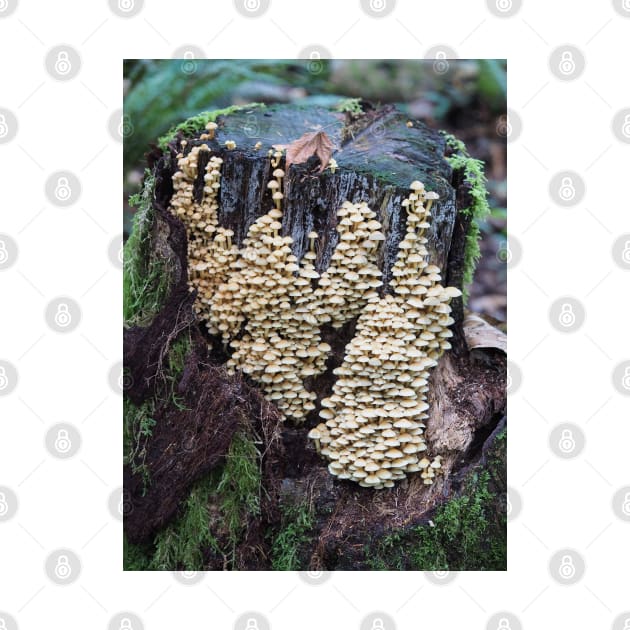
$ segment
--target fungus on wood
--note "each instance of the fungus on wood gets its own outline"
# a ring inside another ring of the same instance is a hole
[[[245,107],[220,116],[196,116],[194,125],[184,124],[150,154],[144,194],[144,215],[127,250],[126,272],[146,277],[138,292],[154,293],[155,269],[167,280],[158,304],[125,330],[125,364],[131,385],[125,395],[137,406],[163,396],[163,364],[173,340],[189,329],[196,339],[194,377],[183,375],[177,386],[190,401],[190,390],[202,387],[238,379],[242,401],[258,390],[279,413],[270,424],[242,413],[239,421],[260,438],[259,458],[266,471],[261,497],[268,504],[256,526],[273,532],[284,504],[309,500],[315,512],[314,541],[309,565],[332,568],[326,559],[346,535],[366,539],[426,521],[436,507],[456,493],[454,480],[476,463],[503,415],[505,403],[505,357],[482,363],[470,360],[462,327],[462,280],[469,277],[472,185],[465,171],[466,150],[444,135],[408,118],[391,106],[374,108],[363,102],[360,115],[311,106]],[[129,482],[134,508],[125,520],[127,535],[145,541],[174,516],[187,494],[183,482],[161,490],[180,494],[163,503],[172,506],[148,528],[134,527],[134,519],[144,518],[153,472],[165,469],[159,450],[148,448],[149,458],[142,461],[143,484]],[[182,427],[172,421],[178,410],[170,409],[168,417],[174,440],[187,431],[207,436],[226,416],[181,411]],[[182,448],[176,468],[189,470],[189,486],[209,470]],[[140,475],[136,447],[127,462],[127,477],[132,480]],[[223,443],[221,452],[212,454],[212,468],[228,453]],[[204,376],[206,370],[222,371],[221,379]]]

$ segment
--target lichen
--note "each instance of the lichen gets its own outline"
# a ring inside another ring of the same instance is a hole
[[[450,134],[444,133],[447,145],[453,153],[446,158],[453,170],[457,171],[461,170],[464,175],[464,180],[470,187],[471,205],[458,211],[470,217],[470,226],[466,235],[463,268],[463,284],[464,302],[466,302],[469,292],[469,287],[473,280],[476,265],[481,255],[479,243],[481,236],[480,223],[490,214],[490,210],[487,199],[486,180],[483,162],[470,156],[464,143]]]

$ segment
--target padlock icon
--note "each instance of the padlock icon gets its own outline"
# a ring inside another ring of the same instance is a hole
[[[576,573],[576,569],[572,559],[570,555],[563,555],[561,561],[559,569],[559,574],[563,579],[568,580],[573,578]]]
[[[56,186],[54,191],[54,195],[58,200],[63,202],[69,200],[72,195],[72,191],[69,182],[68,178],[64,176],[60,176],[57,181]]]
[[[261,5],[259,0],[245,0],[244,6],[245,10],[251,12],[259,10]]]
[[[437,51],[433,65],[434,72],[438,74],[443,74],[449,71],[449,67],[449,61],[448,63],[446,52],[442,51]]]
[[[195,57],[193,51],[188,50],[184,52],[183,57],[184,60],[181,67],[183,72],[187,74],[192,74],[196,71],[197,65],[195,61]]]
[[[512,261],[512,253],[509,244],[510,243],[506,240],[501,243],[498,253],[499,260],[508,264]]]
[[[630,390],[630,366],[624,368],[624,374],[622,380],[622,385],[626,390]]]
[[[118,0],[118,8],[123,12],[129,12],[133,10],[134,9],[135,1],[133,0]]]
[[[370,0],[369,5],[371,10],[375,12],[380,12],[384,10],[387,6],[387,1],[385,0]]]
[[[259,628],[257,620],[253,618],[249,618],[247,621],[245,630],[259,630]]]
[[[627,492],[624,497],[624,498],[621,509],[624,515],[630,517],[630,492]]]
[[[69,58],[67,51],[61,51],[58,52],[54,67],[55,72],[59,75],[64,76],[70,73],[72,69],[72,65]]]
[[[120,622],[119,630],[133,630],[133,627],[130,619],[126,617],[125,617],[121,619],[121,624]]]
[[[508,619],[504,617],[499,619],[497,626],[497,630],[511,630],[511,625]]]
[[[57,452],[61,454],[68,453],[72,447],[72,443],[67,430],[65,429],[59,429],[55,440],[54,447]]]
[[[57,307],[56,312],[54,316],[54,321],[55,325],[61,328],[65,328],[70,325],[72,321],[72,317],[70,313],[68,304],[61,302]]]
[[[58,557],[57,562],[55,566],[54,571],[55,576],[60,579],[65,580],[69,578],[72,572],[72,569],[69,563],[68,557],[62,554]]]
[[[6,245],[4,240],[0,239],[0,265],[5,263],[8,259],[9,255],[7,249],[6,250]]]
[[[128,369],[121,367],[120,374],[118,378],[118,385],[121,390],[125,391],[130,388],[133,384],[133,380],[130,373]]]
[[[6,118],[4,114],[0,114],[0,138],[3,138],[7,136],[9,132],[9,128],[6,122]]]
[[[621,131],[623,136],[627,138],[630,138],[630,114],[626,114],[624,118],[624,121],[622,125]]]
[[[630,264],[630,240],[629,240],[625,242],[624,248],[622,252],[622,256],[621,256],[624,263]]]
[[[506,12],[511,10],[513,5],[512,0],[496,0],[496,6],[498,10],[502,12]]]
[[[321,53],[317,50],[312,50],[309,54],[308,71],[313,74],[319,74],[323,68],[323,64],[321,58]]]
[[[558,445],[560,449],[563,453],[568,454],[574,450],[576,446],[575,439],[573,433],[570,429],[564,429],[561,434],[560,441],[559,439]]]
[[[623,0],[622,5],[623,10],[626,11],[630,12],[630,0]],[[625,630],[625,626],[624,629]]]
[[[563,75],[568,76],[574,73],[576,68],[575,60],[574,60],[572,51],[563,51],[561,57],[561,59],[558,66],[559,70]]]
[[[499,119],[496,126],[496,132],[500,137],[507,138],[511,135],[512,131],[512,127],[509,121],[508,115],[503,114]]]
[[[571,304],[566,303],[561,305],[561,311],[558,317],[558,320],[561,326],[568,328],[574,325],[576,321],[576,316],[574,312]]]
[[[572,178],[568,176],[562,178],[560,187],[559,192],[560,198],[564,201],[570,201],[576,196],[576,190]]]
[[[127,138],[133,134],[134,128],[130,118],[128,114],[122,114],[120,122],[118,128],[118,133],[121,138]]]
[[[6,624],[6,622],[4,618],[0,618],[0,630],[8,630]],[[2,8],[2,4],[0,1],[0,11]]]
[[[4,366],[0,366],[0,391],[5,389],[7,388],[9,384],[9,380]]]
[[[380,618],[376,618],[375,620],[374,618],[372,625],[371,630],[385,630],[383,620]]]
[[[9,506],[4,492],[0,492],[0,517],[1,517],[5,516],[8,512],[9,510]]]
[[[630,630],[630,617],[629,617],[625,619],[624,625],[622,630]],[[630,9],[630,8],[628,9],[629,11]]]

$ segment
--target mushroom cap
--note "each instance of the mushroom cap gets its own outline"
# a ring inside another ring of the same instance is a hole
[[[308,438],[317,440],[321,439],[322,435],[322,432],[316,427],[312,429],[311,429],[308,434]]]

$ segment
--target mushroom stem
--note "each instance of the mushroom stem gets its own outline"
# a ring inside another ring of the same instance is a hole
[[[317,454],[320,455],[321,453],[320,439],[315,439],[314,441]]]

